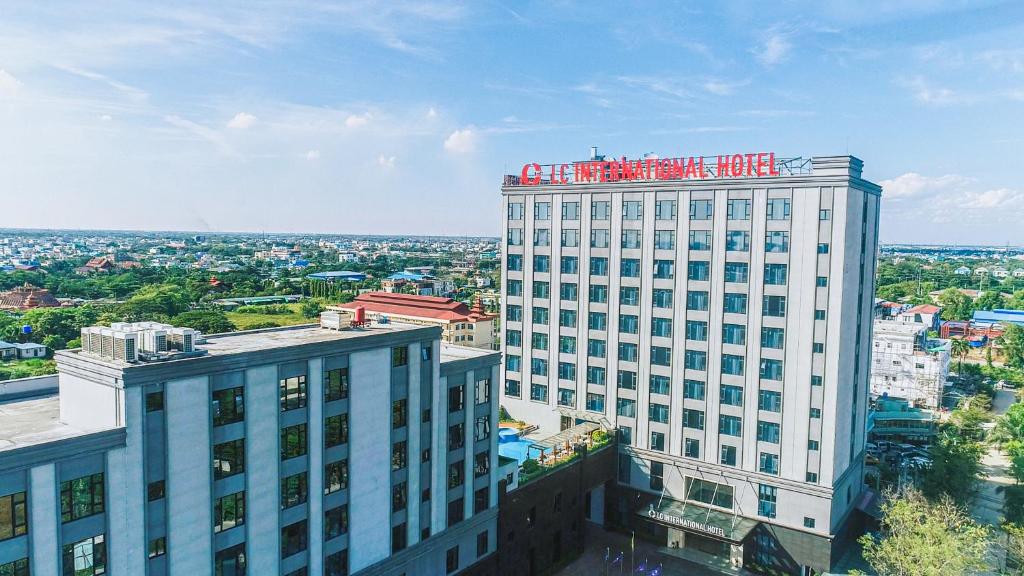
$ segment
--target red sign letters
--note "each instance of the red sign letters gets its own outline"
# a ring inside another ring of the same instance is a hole
[[[749,153],[708,157],[686,157],[666,159],[651,158],[631,160],[624,157],[618,160],[600,160],[576,162],[569,164],[555,164],[544,166],[534,163],[524,165],[519,185],[563,184],[629,181],[678,180],[717,178],[766,177],[780,175],[774,153]]]

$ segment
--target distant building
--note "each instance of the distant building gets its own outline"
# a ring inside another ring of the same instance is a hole
[[[991,272],[992,276],[998,278],[1004,278],[1009,277],[1010,274],[1009,271],[1004,268],[993,268]]]
[[[24,285],[5,292],[0,292],[0,310],[6,310],[21,311],[43,307],[58,307],[62,304],[53,296],[49,290],[33,286],[27,283]]]
[[[442,330],[442,342],[489,349],[496,343],[497,316],[486,312],[479,298],[472,307],[449,298],[382,292],[369,292],[358,295],[353,302],[329,306],[328,310],[352,310],[362,306],[369,318],[375,320],[385,316],[392,320],[412,324],[439,326]]]
[[[1020,310],[1000,309],[996,309],[991,311],[981,310],[975,311],[972,318],[972,322],[977,325],[988,325],[1001,323],[1012,324],[1024,327],[1024,311]]]
[[[974,270],[974,274],[979,276],[984,275],[988,275],[990,271],[986,268],[984,267],[980,267]]]
[[[2,341],[0,341],[0,361],[16,360],[18,356],[18,349],[14,344]]]
[[[936,408],[940,406],[948,375],[950,359],[950,346],[947,340],[928,339],[929,325],[923,323],[876,320],[874,324],[871,376],[871,394],[876,397],[884,396],[902,398],[923,407]]]
[[[911,322],[924,324],[931,330],[938,330],[940,323],[941,307],[929,304],[921,304],[903,311],[898,314],[897,319],[902,322]]]
[[[869,414],[868,419],[868,431],[872,439],[907,440],[919,439],[934,436],[937,432],[939,417],[935,412],[913,407],[904,399],[878,399]]]
[[[84,265],[75,269],[77,273],[84,274],[88,274],[100,272],[109,272],[118,269],[132,269],[142,267],[139,262],[130,260],[122,261],[118,261],[112,256],[102,256],[92,258]]]
[[[1017,269],[1016,269],[1012,272],[1012,276],[1015,278],[1024,277],[1024,268],[1019,268]]]
[[[969,275],[971,274],[971,270],[970,268],[965,266],[962,266],[955,269],[954,273],[958,275]]]

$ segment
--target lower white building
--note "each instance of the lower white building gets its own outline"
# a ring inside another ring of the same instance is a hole
[[[949,371],[950,355],[950,344],[948,340],[933,339],[928,337],[929,326],[923,323],[875,320],[873,336],[871,380],[871,392],[874,397],[886,396],[906,399],[921,407],[936,408],[940,406]]]

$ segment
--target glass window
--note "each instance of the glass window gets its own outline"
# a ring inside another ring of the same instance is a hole
[[[704,291],[687,291],[687,309],[697,311],[707,311],[709,304],[708,292]]]
[[[326,464],[324,468],[324,495],[329,494],[347,488],[348,478],[348,463],[346,459],[341,461],[333,462]]]
[[[652,294],[653,306],[656,308],[672,308],[673,293],[672,289],[654,289]]]
[[[641,265],[639,259],[622,259],[621,264],[621,276],[626,277],[639,278]]]
[[[607,314],[602,312],[589,312],[588,317],[588,328],[592,330],[597,330],[602,331],[607,330]]]
[[[765,348],[780,349],[784,348],[785,334],[785,330],[782,328],[768,327],[763,327],[761,337],[761,346]]]
[[[508,220],[522,220],[524,213],[524,204],[520,202],[510,202],[508,205]]]
[[[720,415],[720,421],[719,432],[720,434],[739,437],[742,433],[742,420],[740,417],[727,415]]]
[[[325,401],[329,402],[347,398],[349,389],[349,371],[348,367],[344,367],[326,371],[324,377]]]
[[[535,220],[550,220],[551,212],[551,206],[550,202],[535,202],[534,205]]]
[[[549,309],[545,307],[534,306],[531,310],[532,316],[532,320],[533,324],[542,325],[548,325],[549,319]]]
[[[521,397],[521,385],[520,380],[506,379],[505,384],[505,395],[509,397],[517,398]]]
[[[710,274],[710,262],[704,261],[690,261],[688,264],[688,279],[696,281],[708,281]]]
[[[749,252],[750,238],[748,231],[738,230],[731,230],[726,232],[726,251]]]
[[[522,332],[519,330],[506,329],[505,334],[505,341],[508,346],[521,347],[522,343]]]
[[[713,200],[690,200],[690,220],[710,220],[713,213]]]
[[[522,271],[523,267],[523,262],[521,254],[508,254],[506,258],[507,258],[507,270],[512,271]]]
[[[574,228],[566,228],[561,231],[561,246],[566,247],[579,247],[579,230]]]
[[[591,203],[591,216],[592,220],[608,220],[610,217],[610,202],[606,201],[595,201]]]
[[[763,316],[780,317],[784,317],[786,310],[786,296],[776,296],[764,295]]]
[[[712,238],[711,231],[698,230],[698,231],[689,231],[689,249],[692,250],[703,251],[710,250]]]
[[[217,533],[242,525],[245,521],[245,494],[243,490],[217,499],[215,501],[213,518],[214,532]],[[305,501],[305,486],[303,486],[302,501]],[[285,508],[284,503],[282,499],[282,508]],[[282,490],[282,497],[284,497],[284,490]],[[282,489],[284,486],[284,481],[282,481]]]
[[[28,522],[26,492],[22,491],[0,497],[0,541],[27,534]],[[5,576],[2,571],[0,571],[0,576]],[[102,495],[100,504],[102,507]]]
[[[818,244],[817,253],[820,254],[828,254],[829,252],[829,244],[827,243],[820,243]]]
[[[280,443],[281,459],[283,460],[307,454],[307,425],[303,423],[280,430]]]
[[[657,200],[655,203],[655,214],[656,220],[675,220],[676,216],[676,200]]]
[[[623,370],[619,370],[617,374],[617,385],[619,388],[626,389],[635,390],[637,382],[637,373],[633,371]]]
[[[684,398],[696,400],[705,400],[706,386],[705,382],[697,380],[687,379],[684,382]]]
[[[760,379],[781,381],[783,376],[783,364],[782,360],[772,359],[766,359],[762,358],[760,365]]]
[[[650,463],[650,490],[660,491],[663,490],[664,470],[664,465],[662,462],[652,461]]]
[[[506,357],[506,370],[510,371],[517,372],[521,370],[521,358],[519,355],[507,354]]]
[[[638,220],[642,219],[642,201],[623,201],[623,220]]]
[[[617,400],[617,407],[616,412],[618,416],[633,418],[635,418],[636,412],[636,401],[632,399],[619,397]]]
[[[649,419],[654,422],[664,423],[668,423],[669,415],[668,405],[652,403],[649,408]]]
[[[747,295],[742,293],[726,293],[724,296],[724,311],[727,313],[746,314],[747,310]]]
[[[224,425],[244,420],[244,386],[220,390],[216,390],[212,392],[212,405],[213,425],[216,426]]]
[[[459,547],[457,546],[451,548],[446,551],[446,574],[450,574],[459,569]]]
[[[586,410],[596,412],[604,412],[604,402],[605,398],[603,394],[587,393],[586,402]]]
[[[607,303],[608,295],[608,285],[592,284],[589,288],[589,301],[592,303]]]
[[[785,231],[766,231],[765,251],[771,253],[785,253],[789,251],[789,233]]]
[[[826,318],[826,311],[824,310],[815,310],[815,312],[814,316],[815,320],[825,320]]]
[[[704,412],[700,410],[684,408],[682,417],[684,428],[703,430],[705,426],[705,416]]]
[[[579,202],[562,202],[561,206],[562,212],[562,219],[565,220],[573,220],[571,221],[579,220],[579,214],[580,206]]]
[[[743,388],[738,386],[722,385],[720,391],[721,397],[720,402],[725,405],[738,406],[743,406]]]
[[[767,209],[766,214],[768,220],[787,220],[790,216],[790,200],[787,198],[769,198],[767,201]]]
[[[828,278],[823,276],[820,276],[816,277],[816,286],[819,287],[827,287],[828,285]]]
[[[558,397],[557,402],[559,406],[575,407],[575,390],[559,388],[558,391]]]
[[[558,362],[558,379],[574,381],[576,377],[576,364],[569,362]]]
[[[600,385],[602,386],[606,384],[606,371],[604,367],[592,366],[588,366],[587,371],[587,383],[590,384]]]
[[[657,230],[655,233],[655,249],[663,249],[670,250],[674,249],[675,236],[675,232],[671,230]]]
[[[620,361],[633,362],[637,362],[638,358],[638,345],[633,343],[624,342],[620,342],[618,346],[618,356]]]
[[[285,558],[306,550],[308,543],[307,520],[302,520],[281,529],[281,558]]]
[[[669,377],[661,375],[651,375],[649,389],[650,393],[657,394],[668,395],[670,392],[670,381]]]
[[[741,262],[727,262],[724,269],[725,275],[725,282],[742,283],[746,283],[748,280],[748,264]]]
[[[729,375],[743,375],[744,371],[744,357],[742,356],[729,354],[722,354],[722,373]]]
[[[767,285],[785,285],[787,281],[787,264],[770,263],[765,265],[765,279],[764,283]]]
[[[624,286],[620,288],[620,304],[624,306],[635,306],[639,305],[639,287],[632,287]]]
[[[650,350],[651,356],[651,364],[661,366],[671,366],[671,349],[667,347],[652,346]]]
[[[622,231],[621,246],[624,249],[637,249],[641,248],[641,231],[636,229],[628,229]]]
[[[737,450],[735,446],[723,445],[722,444],[720,454],[720,463],[724,465],[735,466],[737,461]]]
[[[562,283],[560,286],[560,299],[566,301],[577,301],[578,297],[578,285],[574,283]]]
[[[163,390],[145,394],[145,411],[148,412],[162,411],[164,408],[164,395]],[[0,576],[6,576],[1,574],[0,574]]]
[[[531,393],[530,398],[532,401],[547,402],[548,398],[548,387],[545,385],[535,383],[531,383]]]
[[[723,342],[727,344],[745,345],[745,336],[746,326],[739,324],[723,324]]]
[[[518,305],[506,305],[506,312],[508,321],[518,322],[522,322],[522,306]]]
[[[777,475],[779,472],[779,456],[775,454],[761,452],[759,455],[759,465],[758,470],[763,473]]]
[[[531,358],[531,374],[539,376],[547,376],[548,372],[548,364],[546,359],[540,358]]]
[[[826,221],[831,219],[831,210],[829,209],[820,209],[819,212],[819,220]]]
[[[776,511],[777,491],[776,487],[760,484],[758,492],[758,515],[763,517],[776,518]]]
[[[532,287],[533,293],[533,297],[536,298],[546,299],[549,298],[550,292],[550,286],[548,282],[544,281],[534,281]]]
[[[686,350],[684,357],[685,365],[686,369],[692,370],[705,371],[707,363],[707,353],[703,351],[691,350]]]
[[[757,430],[757,435],[758,441],[777,444],[780,442],[780,424],[772,422],[758,421]]]
[[[61,512],[62,522],[68,522],[104,512],[104,481],[103,472],[90,475],[61,483]]]
[[[672,333],[672,320],[668,318],[653,317],[651,321],[652,336],[667,337],[671,337]]]
[[[639,332],[639,318],[635,315],[622,314],[619,318],[619,333],[638,334]]]
[[[508,228],[508,245],[513,246],[523,246],[523,229],[519,228]]]
[[[571,336],[559,336],[559,349],[560,353],[572,354],[576,354],[576,338]]]
[[[101,534],[72,543],[63,545],[62,552],[63,576],[95,576],[107,573],[106,568],[106,552],[105,537]]]
[[[817,375],[812,375],[811,378],[811,385],[814,386],[821,386],[822,384],[822,377]]]
[[[592,257],[590,260],[590,274],[594,276],[608,276],[608,259],[604,257]]]
[[[578,257],[574,256],[562,256],[560,260],[560,272],[563,274],[578,274]]]
[[[674,262],[670,260],[654,260],[654,279],[672,279],[674,276]]]
[[[406,426],[408,422],[408,403],[407,399],[400,399],[392,402],[392,429],[398,429]]]
[[[684,438],[684,457],[698,459],[700,458],[700,440],[695,438]]]
[[[392,444],[391,463],[391,467],[392,471],[402,470],[406,468],[408,460],[408,449],[406,441],[399,441]]]
[[[711,481],[688,477],[685,493],[689,500],[728,509],[733,509],[734,492],[734,488],[726,483],[719,484]]]
[[[305,407],[307,402],[306,383],[306,376],[303,375],[284,379],[279,381],[280,409],[282,412],[294,409]]]
[[[239,439],[214,445],[213,450],[213,466],[215,479],[225,478],[239,473],[244,472],[245,454],[244,445],[244,439]]]
[[[514,279],[509,279],[507,282],[507,295],[513,297],[521,297],[523,294],[523,281]]]
[[[534,267],[534,272],[546,273],[550,272],[550,257],[546,255],[536,255],[533,257]]]
[[[598,228],[591,231],[591,248],[608,248],[609,244],[609,229],[602,229]]]
[[[604,340],[594,339],[588,339],[588,356],[598,358],[606,358],[606,349],[607,345]]]
[[[550,230],[546,228],[539,228],[534,230],[534,246],[543,247],[550,246],[550,242],[551,236]]]
[[[574,310],[567,310],[563,309],[559,311],[559,326],[563,327],[572,328],[576,327],[577,323],[577,312]]]
[[[779,392],[766,390],[759,390],[759,410],[777,413],[781,411],[781,393]]]
[[[348,414],[344,413],[325,418],[324,422],[325,446],[330,447],[347,443],[348,431]]]
[[[821,418],[821,410],[818,408],[810,408],[810,417],[813,418]]]
[[[325,511],[324,524],[325,539],[329,540],[348,533],[348,514],[347,505],[342,505]]]
[[[727,203],[727,220],[749,220],[751,212],[751,199],[729,199]]]
[[[706,341],[708,334],[708,323],[703,321],[688,320],[686,323],[686,339],[696,341]]]

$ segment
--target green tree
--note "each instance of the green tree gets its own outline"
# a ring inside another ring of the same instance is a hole
[[[970,343],[964,338],[953,338],[950,343],[951,347],[951,355],[959,358],[959,365],[958,374],[963,372],[964,361],[971,349]]]
[[[191,302],[185,291],[178,286],[170,284],[156,284],[142,287],[124,303],[122,310],[128,320],[142,320],[154,315],[174,316],[188,310]]]
[[[920,482],[921,492],[930,499],[937,500],[943,498],[949,498],[962,505],[970,502],[976,491],[981,458],[984,453],[984,448],[969,436],[975,432],[960,430],[955,425],[944,425],[930,451],[932,463],[922,476]]]
[[[938,305],[942,307],[942,319],[947,320],[968,320],[973,314],[973,304],[971,298],[955,288],[947,288],[938,297]]]
[[[1006,548],[1008,560],[1008,565],[1016,566],[1008,573],[1018,576],[1024,576],[1024,525],[1009,523],[1004,523],[1003,528],[1007,535],[1007,544]]]
[[[863,557],[880,576],[941,576],[975,574],[987,570],[986,554],[989,543],[989,532],[987,527],[976,524],[963,509],[947,498],[932,503],[914,489],[906,489],[898,493],[887,493],[886,502],[882,505],[881,536],[864,535],[858,540],[863,546]]]
[[[998,289],[986,290],[974,303],[975,310],[992,310],[1006,307],[1006,302]]]
[[[309,318],[316,318],[325,309],[321,301],[317,299],[307,299],[302,304],[301,311],[304,317]]]
[[[1024,368],[1024,328],[1015,324],[1005,324],[1003,333],[1001,337],[1002,348],[1005,361],[1007,365],[1017,368]]]
[[[235,331],[236,327],[221,310],[196,310],[181,313],[172,318],[172,323],[177,326],[189,327],[207,334],[214,334]]]
[[[991,440],[1004,449],[1008,443],[1016,441],[1024,442],[1024,403],[1018,402],[1013,404],[1008,408],[1007,412],[998,418],[990,436]]]

